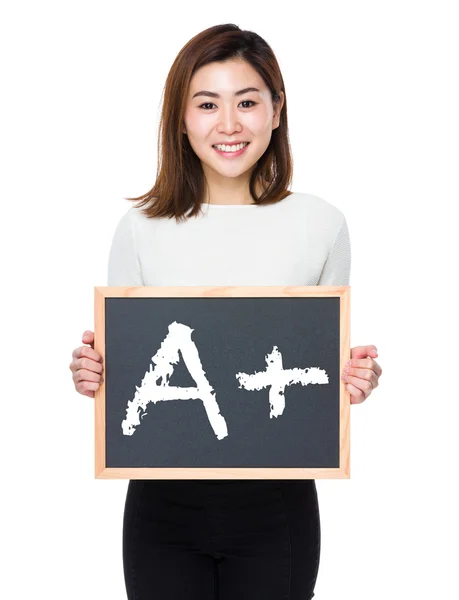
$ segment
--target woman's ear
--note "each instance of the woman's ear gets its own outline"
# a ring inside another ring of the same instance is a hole
[[[284,102],[284,94],[281,90],[279,94],[279,99],[275,104],[275,110],[273,118],[273,129],[277,128],[279,126],[280,122],[280,116],[281,112]]]

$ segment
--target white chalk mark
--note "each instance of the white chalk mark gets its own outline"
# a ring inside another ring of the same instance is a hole
[[[322,369],[315,367],[306,368],[304,369],[296,368],[283,370],[282,355],[275,345],[271,353],[265,356],[267,367],[265,371],[261,371],[250,374],[240,372],[236,374],[236,378],[239,380],[240,388],[244,388],[250,391],[262,389],[269,386],[270,418],[282,415],[285,407],[285,387],[296,383],[300,383],[304,386],[310,384],[325,384],[329,382],[327,373]]]
[[[146,407],[150,402],[156,403],[160,401],[201,399],[212,427],[217,439],[222,439],[228,435],[226,421],[220,412],[215,393],[205,374],[196,345],[191,339],[191,335],[194,330],[183,324],[174,321],[168,328],[168,333],[157,352],[152,359],[156,366],[152,370],[152,362],[142,381],[140,387],[136,386],[136,390],[133,400],[129,400],[125,418],[122,423],[123,435],[132,435],[140,422],[139,415],[144,416]],[[174,387],[169,385],[169,380],[174,370],[173,365],[179,362],[179,349],[191,376],[196,383],[196,387]],[[162,383],[157,383],[160,378]]]

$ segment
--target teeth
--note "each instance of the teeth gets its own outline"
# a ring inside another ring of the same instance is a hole
[[[238,151],[247,145],[248,145],[248,142],[247,142],[235,145],[214,145],[214,147],[222,151],[227,152],[234,152]]]

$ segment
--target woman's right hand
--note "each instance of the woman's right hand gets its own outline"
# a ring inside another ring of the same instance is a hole
[[[104,380],[102,376],[103,372],[102,358],[100,354],[94,350],[94,332],[90,331],[85,331],[82,338],[83,343],[89,344],[90,346],[81,346],[75,349],[72,354],[72,360],[69,366],[71,371],[76,391],[83,395],[94,398],[94,394]]]

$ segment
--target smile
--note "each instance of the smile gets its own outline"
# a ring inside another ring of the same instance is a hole
[[[225,150],[221,150],[218,148],[214,146],[212,146],[215,151],[220,155],[226,158],[231,158],[239,156],[245,151],[249,144],[249,142],[248,142],[241,148],[239,147],[242,145],[234,145],[235,148],[240,148],[239,150],[231,150],[227,151],[226,148],[231,148],[231,146],[222,146],[220,147],[225,148]]]

